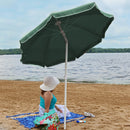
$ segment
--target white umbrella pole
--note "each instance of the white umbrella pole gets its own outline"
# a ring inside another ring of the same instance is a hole
[[[64,38],[66,44],[65,47],[66,45],[65,56],[65,78],[64,76],[65,82],[65,88],[64,101],[64,129],[66,130],[66,114],[67,100],[67,69],[68,55],[68,40],[65,34],[60,25],[62,23],[59,21],[57,21],[56,24],[59,28],[61,33]]]
[[[67,69],[68,55],[68,43],[66,43],[66,47],[65,58],[65,91],[64,104],[64,129],[66,129],[66,114],[67,100]]]

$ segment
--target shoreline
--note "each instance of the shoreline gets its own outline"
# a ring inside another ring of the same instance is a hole
[[[82,84],[102,84],[106,85],[104,84],[109,85],[130,85],[130,83],[123,83],[125,84],[121,83],[123,84],[119,83],[121,84],[111,83],[99,82],[89,81],[91,82],[87,81],[67,81],[67,83],[71,83]],[[23,81],[27,82],[25,81],[30,82],[44,82],[41,80],[27,80],[17,79],[19,80],[15,79],[7,79],[9,80],[4,79],[0,79],[0,81]],[[60,79],[59,79],[61,83],[64,83],[64,80]]]
[[[67,107],[70,111],[75,113],[82,114],[85,112],[89,112],[94,114],[97,117],[93,118],[87,118],[85,119],[86,123],[76,123],[75,121],[67,123],[67,130],[80,130],[84,129],[109,130],[118,130],[123,129],[127,130],[130,129],[130,101],[129,103],[130,95],[130,85],[105,84],[85,83],[68,83],[67,94]],[[24,113],[33,112],[37,112],[38,110],[40,91],[39,87],[42,82],[43,81],[26,81],[4,80],[0,80],[0,105],[1,103],[0,110],[1,115],[0,122],[0,129],[9,130],[27,130],[27,128],[23,128],[25,127],[18,124],[17,121],[7,118],[5,117]],[[54,93],[57,98],[57,104],[64,104],[64,83],[60,83],[56,89],[55,89]],[[65,126],[61,123],[59,130],[63,130]],[[37,130],[36,128],[33,130]]]

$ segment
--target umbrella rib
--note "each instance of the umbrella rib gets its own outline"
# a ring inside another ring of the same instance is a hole
[[[46,56],[47,58],[47,53],[48,51],[46,50],[50,50],[48,48],[50,41],[49,43],[50,39],[49,38],[47,43],[48,43],[46,46],[45,51],[43,55],[43,66],[45,64],[46,66],[46,58],[47,60]]]
[[[69,18],[66,18],[66,20],[67,21],[63,22],[67,24],[64,24],[63,29],[63,30],[67,28],[68,31],[65,32],[70,32],[72,27],[74,27],[72,26],[80,28],[86,31],[87,29],[87,33],[88,32],[92,34],[97,36],[98,37],[102,38],[102,36],[101,35],[96,33],[85,27],[83,27],[78,24],[76,24],[81,18],[83,16],[79,16],[79,17],[75,19],[77,20],[74,20],[70,25]]]
[[[52,37],[53,35],[53,41],[55,39],[60,35],[61,35],[59,31],[56,31],[60,34],[59,35],[55,32],[53,31],[49,32],[52,33],[46,36],[43,37],[50,37],[51,36]],[[44,59],[48,59],[44,57],[47,57],[47,55],[48,51],[46,51],[50,49],[46,49],[49,47],[49,43],[51,43],[50,40],[51,42],[51,38],[49,38],[47,43],[48,43],[45,50],[44,56],[43,60]],[[46,60],[44,60],[43,64],[45,64],[46,62]],[[45,65],[49,66],[47,64]],[[48,28],[48,30],[49,30],[49,29]],[[55,37],[54,38],[54,36],[55,36]]]
[[[85,27],[83,27],[77,24],[73,24],[74,27],[79,28],[88,32],[96,36],[97,37],[102,38],[102,36],[101,35],[96,33]],[[69,29],[69,30],[66,32],[71,31],[71,27],[72,29],[71,25]]]

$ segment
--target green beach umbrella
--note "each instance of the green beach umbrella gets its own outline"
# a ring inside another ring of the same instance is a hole
[[[68,61],[72,61],[84,54],[85,52],[96,45],[101,42],[105,35],[105,33],[114,18],[113,16],[102,11],[98,9],[97,5],[93,2],[76,8],[60,12],[50,14],[42,23],[29,33],[20,40],[22,55],[21,61],[25,64],[32,64],[49,67],[57,64],[65,62],[65,105],[66,108],[67,88],[67,63]],[[64,118],[64,129],[66,129],[66,113],[65,111]]]

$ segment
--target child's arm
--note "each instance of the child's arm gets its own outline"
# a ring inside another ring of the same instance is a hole
[[[44,95],[45,105],[45,112],[47,112],[48,114],[50,105],[52,97],[52,96],[50,92],[46,92]]]
[[[59,110],[62,114],[64,112],[55,105],[55,109],[56,108],[58,112]]]

